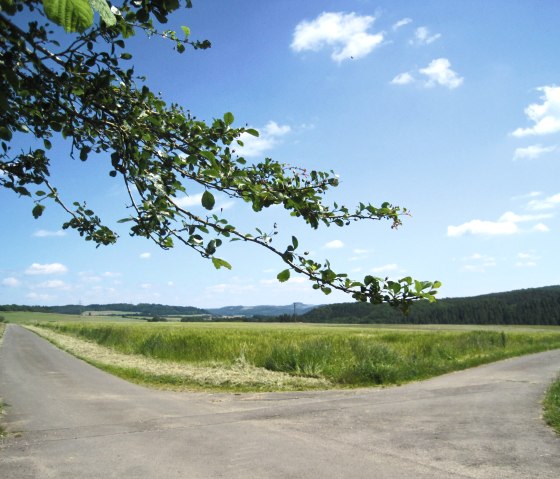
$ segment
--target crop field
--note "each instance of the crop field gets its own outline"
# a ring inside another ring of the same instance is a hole
[[[526,329],[511,327],[489,327],[482,329],[458,327],[406,328],[228,323],[201,324],[183,323],[143,323],[91,322],[41,322],[32,329],[72,353],[108,371],[137,382],[171,388],[258,391],[377,386],[405,383],[506,358],[560,347],[560,328]]]

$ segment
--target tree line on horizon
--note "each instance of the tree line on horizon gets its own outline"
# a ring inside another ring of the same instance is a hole
[[[496,293],[471,297],[441,299],[434,303],[418,302],[411,307],[408,315],[404,315],[384,304],[374,305],[363,303],[342,303],[322,306],[308,312],[296,319],[305,322],[375,324],[469,324],[538,325],[560,325],[560,286],[545,287],[519,290],[501,293]]]
[[[560,325],[560,285],[537,288],[527,289],[469,297],[440,299],[436,303],[416,302],[407,316],[386,304],[374,305],[367,303],[339,303],[319,306],[301,315],[255,315],[246,317],[224,318],[213,315],[213,321],[288,322],[361,324],[471,324],[538,325]],[[159,304],[140,303],[135,305],[127,303],[81,305],[49,306],[0,305],[0,311],[22,311],[80,315],[89,312],[116,311],[128,317],[141,316],[159,317],[183,315],[210,315],[210,311],[190,306],[171,306]]]

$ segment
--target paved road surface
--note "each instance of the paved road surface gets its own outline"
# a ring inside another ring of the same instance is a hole
[[[560,439],[541,420],[540,400],[547,386],[560,370],[560,350],[509,360],[400,387],[368,390],[262,394],[175,393],[149,390],[108,375],[60,351],[31,332],[9,324],[0,353],[0,394],[9,405],[4,421],[9,430],[22,433],[4,440],[0,446],[0,477],[8,479],[31,478],[132,478],[136,479],[199,478],[344,478],[407,479],[472,478],[527,479],[560,477]]]

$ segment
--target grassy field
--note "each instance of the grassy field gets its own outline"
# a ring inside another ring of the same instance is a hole
[[[556,430],[557,433],[560,434],[560,375],[557,380],[550,386],[543,402],[544,410],[544,418],[547,423]]]
[[[91,320],[96,322],[103,321],[117,321],[122,322],[129,321],[119,317],[103,317],[101,320],[99,316],[91,316],[91,317],[79,315],[73,315],[52,313],[34,312],[14,311],[16,312],[0,312],[0,316],[4,317],[6,322],[18,324],[33,324],[37,322],[74,322],[78,321],[82,322]]]
[[[560,328],[543,329],[506,327],[488,327],[483,330],[461,327],[384,328],[335,326],[228,323],[213,324],[72,322],[42,323],[39,329],[51,335],[49,339],[91,362],[118,375],[140,382],[188,388],[206,388],[226,390],[278,390],[368,386],[396,384],[417,380],[501,359],[560,347]],[[69,347],[69,337],[75,342]]]

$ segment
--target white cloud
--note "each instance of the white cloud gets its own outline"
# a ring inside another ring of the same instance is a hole
[[[470,256],[465,258],[464,257],[462,261],[467,264],[463,264],[462,270],[468,272],[485,272],[488,267],[492,267],[496,266],[496,260],[492,257],[488,255],[477,253],[475,253]]]
[[[522,232],[516,223],[531,222],[552,217],[548,214],[528,215],[518,215],[512,212],[506,212],[496,221],[489,221],[476,219],[457,226],[448,226],[447,235],[451,237],[458,237],[466,234],[491,236],[506,235],[512,235]],[[541,226],[541,229],[533,227],[533,231],[544,231]]]
[[[47,294],[40,294],[33,292],[30,293],[26,295],[26,297],[32,300],[39,301],[50,301],[54,299],[55,299],[55,297],[51,295]]]
[[[517,148],[514,153],[514,160],[523,159],[536,159],[544,154],[552,152],[556,150],[557,146],[544,147],[539,144],[533,145],[523,148]]]
[[[413,22],[414,21],[410,18],[403,18],[395,23],[392,27],[393,31],[395,31],[401,28],[402,27],[407,25]]]
[[[113,272],[107,271],[102,274],[102,276],[112,278],[121,277],[122,275],[122,273],[117,272]]]
[[[356,254],[361,255],[369,253],[370,252],[366,249],[357,248],[353,249],[353,253]]]
[[[536,221],[542,219],[550,218],[554,215],[550,214],[524,215],[518,215],[512,212],[506,212],[500,217],[498,221],[503,222],[510,222],[514,223]]]
[[[16,278],[12,277],[8,277],[3,279],[1,284],[4,286],[11,287],[17,287],[21,285],[21,281],[20,281]]]
[[[143,283],[139,286],[143,289],[150,289],[152,288],[152,284],[148,283]]]
[[[35,237],[61,237],[66,235],[66,231],[62,230],[54,231],[42,230],[42,229],[37,231],[32,235]]]
[[[287,125],[280,125],[273,121],[269,121],[265,126],[265,127],[259,130],[260,135],[256,138],[248,133],[244,133],[239,136],[239,140],[243,142],[243,146],[238,147],[237,152],[240,156],[247,157],[256,157],[261,156],[264,152],[272,149],[278,144],[279,140],[291,131],[291,127]]]
[[[531,200],[527,205],[527,209],[532,210],[539,210],[552,209],[559,205],[560,205],[560,193],[556,194],[543,199],[539,199]]]
[[[333,240],[329,242],[327,242],[324,246],[325,248],[330,249],[339,249],[344,247],[344,243],[340,240]]]
[[[67,285],[64,281],[58,280],[50,280],[38,284],[37,287],[41,288],[56,289],[69,289],[69,285]]]
[[[41,275],[62,274],[67,273],[68,269],[64,264],[58,263],[45,264],[33,263],[25,272],[25,274],[30,275]]]
[[[516,267],[535,267],[537,264],[537,260],[540,259],[534,252],[521,252],[517,254],[517,258]]]
[[[142,253],[138,256],[142,259],[150,259],[151,255],[151,253],[147,252],[143,252],[145,253]]]
[[[82,282],[91,283],[97,283],[102,281],[101,277],[96,275],[92,272],[90,271],[85,271],[83,272],[79,272],[78,274]]]
[[[411,73],[407,72],[405,72],[399,74],[392,79],[390,83],[393,84],[400,85],[404,85],[409,84],[414,82],[415,80]]]
[[[391,272],[398,270],[398,265],[394,263],[389,263],[391,264],[386,264],[378,267],[372,268],[371,272],[377,274],[383,274]]]
[[[521,137],[537,135],[538,136],[560,132],[560,87],[552,86],[537,87],[537,91],[544,92],[541,96],[542,103],[538,103],[530,104],[524,111],[530,121],[534,123],[533,127],[525,128],[518,128],[511,134],[516,137]]]
[[[332,48],[331,58],[338,63],[352,58],[357,59],[367,55],[376,47],[382,43],[384,38],[382,33],[371,34],[367,32],[375,20],[374,16],[360,16],[355,13],[331,12],[324,12],[312,21],[302,21],[296,26],[291,47],[294,51],[299,52],[307,50],[318,51],[326,47]]]
[[[413,45],[421,46],[430,44],[437,40],[441,37],[441,34],[431,34],[430,30],[426,26],[421,26],[415,30],[414,38],[409,42]]]
[[[451,65],[448,59],[444,58],[439,58],[434,60],[425,68],[419,70],[419,72],[427,77],[426,86],[431,87],[437,84],[452,89],[456,88],[463,83],[463,78],[459,76],[456,72],[451,69]]]
[[[475,219],[458,226],[448,226],[447,233],[448,236],[455,237],[461,236],[466,234],[479,235],[509,235],[518,233],[519,229],[515,223],[507,222],[496,222],[479,220]]]
[[[534,226],[533,225],[532,231],[545,233],[550,231],[549,227],[546,225],[542,223],[539,223]]]
[[[201,205],[201,202],[203,193],[199,193],[194,195],[188,196],[184,196],[176,199],[175,202],[179,207],[184,208]]]
[[[511,199],[514,200],[526,199],[530,198],[534,198],[540,196],[542,196],[542,192],[538,192],[534,191],[529,193],[512,197]]]

